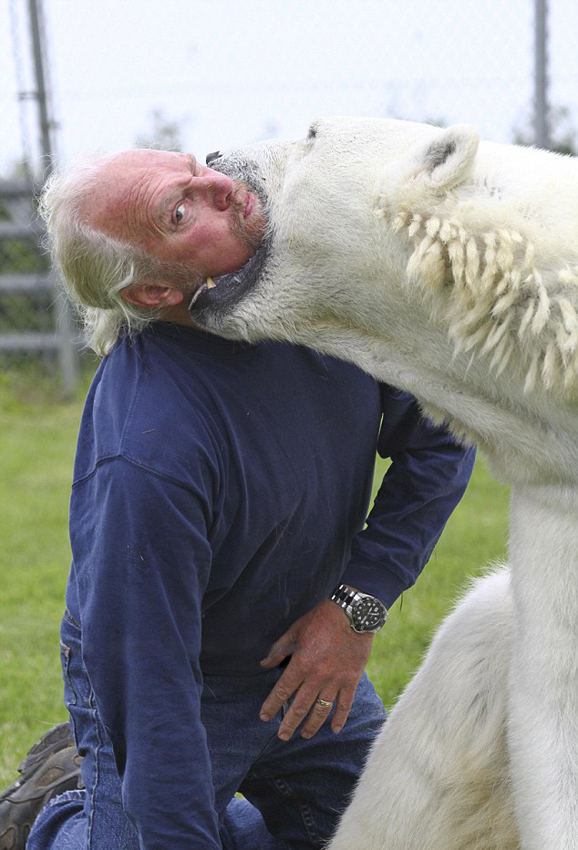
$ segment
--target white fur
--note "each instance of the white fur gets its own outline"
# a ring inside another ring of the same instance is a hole
[[[270,200],[272,241],[268,266],[253,287],[225,310],[208,308],[198,317],[215,331],[231,337],[288,339],[349,359],[379,378],[414,393],[426,413],[484,449],[496,474],[512,486],[511,583],[505,571],[480,582],[443,626],[423,665],[386,724],[330,849],[344,850],[578,850],[578,301],[578,164],[574,159],[529,149],[481,143],[471,127],[438,128],[399,121],[332,119],[317,123],[305,141],[265,143],[232,155],[228,165],[241,174],[259,172]]]
[[[351,850],[355,848],[389,848],[399,850],[495,850],[514,850],[519,847],[514,821],[506,747],[506,687],[512,642],[512,612],[507,569],[481,580],[441,626],[421,667],[391,713],[371,753],[363,778],[337,835],[331,845],[332,850]]]

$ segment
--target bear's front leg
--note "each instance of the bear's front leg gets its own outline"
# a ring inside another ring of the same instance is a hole
[[[508,686],[508,739],[515,806],[523,850],[576,850],[578,846],[578,491],[574,486],[528,486],[513,491],[510,551],[514,608],[514,644]]]

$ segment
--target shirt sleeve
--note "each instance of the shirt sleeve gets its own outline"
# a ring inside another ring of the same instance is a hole
[[[201,717],[202,678],[199,663],[201,640],[201,601],[209,576],[212,559],[206,531],[211,520],[207,506],[211,504],[200,474],[197,492],[119,458],[102,463],[90,478],[75,485],[71,506],[71,533],[81,621],[84,660],[96,697],[97,707],[112,742],[122,786],[123,805],[138,834],[140,850],[216,850],[221,847],[215,810],[210,758]]]
[[[451,514],[465,492],[471,476],[475,459],[475,449],[458,444],[445,429],[437,427],[421,415],[416,401],[413,396],[382,384],[383,421],[378,446],[379,456],[391,458],[392,462],[379,489],[365,529],[354,538],[351,557],[343,578],[343,582],[380,598],[388,608],[407,589],[412,586],[427,563]]]

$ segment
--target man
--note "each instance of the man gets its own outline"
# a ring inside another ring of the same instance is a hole
[[[220,339],[195,328],[186,306],[204,279],[238,269],[254,255],[268,228],[263,201],[245,185],[200,165],[192,156],[154,151],[131,151],[56,178],[46,192],[44,207],[57,258],[71,293],[83,313],[91,345],[105,356],[90,390],[80,430],[71,501],[70,528],[73,557],[61,634],[65,693],[85,787],[60,794],[50,769],[62,758],[63,778],[70,780],[70,743],[62,731],[56,743],[40,743],[17,789],[3,796],[4,823],[15,824],[36,787],[36,811],[28,804],[29,821],[41,809],[27,843],[28,850],[192,850],[304,850],[325,845],[347,800],[385,713],[364,672],[376,630],[384,625],[387,609],[418,576],[469,479],[474,457],[424,420],[411,397],[373,381],[348,364],[285,344],[248,345]],[[376,448],[393,461],[364,530]]]

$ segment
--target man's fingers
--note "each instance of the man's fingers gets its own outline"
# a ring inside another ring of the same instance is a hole
[[[289,700],[302,683],[302,679],[293,679],[288,668],[280,678],[263,704],[260,711],[260,719],[265,722],[271,720]]]
[[[317,688],[306,687],[302,686],[298,691],[285,716],[279,728],[278,737],[282,740],[289,740],[299,726],[304,723],[300,735],[305,738],[310,738],[314,736],[332,713],[331,728],[334,733],[340,732],[347,720],[353,703],[354,692],[341,691],[337,698],[327,694],[317,695]],[[278,688],[278,685],[263,705],[260,716],[262,720],[270,720],[290,698],[293,692],[289,692],[287,687]]]
[[[338,733],[342,729],[346,722],[352,707],[355,691],[351,692],[347,691],[341,691],[337,699],[333,716],[331,722],[331,728],[334,733]]]
[[[334,707],[335,697],[331,698],[325,694],[316,698],[310,711],[307,720],[300,733],[303,738],[312,738],[326,721]]]
[[[302,686],[295,696],[279,728],[278,737],[282,740],[289,740],[297,728],[304,720],[308,715],[316,699],[319,692],[319,686]],[[319,727],[324,721],[328,715],[330,709],[326,709],[321,713],[322,717],[316,717],[316,721],[319,720]]]
[[[316,733],[331,715],[333,732],[340,731],[347,719],[358,681],[369,656],[373,635],[355,635],[349,627],[342,611],[329,600],[323,600],[314,609],[298,619],[275,643],[261,665],[267,668],[276,666],[290,655],[289,663],[261,708],[260,716],[263,721],[271,720],[287,704],[287,710],[279,725],[278,736],[287,741],[299,727],[304,737],[310,737]],[[338,694],[340,699],[333,716],[331,706],[323,703],[333,702]]]

